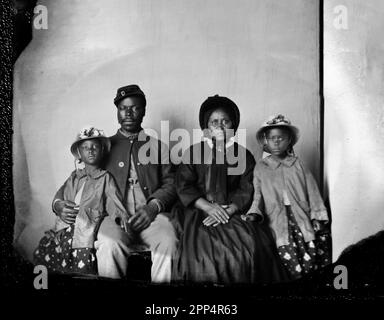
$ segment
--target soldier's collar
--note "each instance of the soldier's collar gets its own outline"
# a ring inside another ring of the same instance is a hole
[[[118,129],[118,134],[126,138],[131,139],[137,139],[140,133],[143,129],[141,128],[137,133],[133,133],[129,134],[124,132],[120,129]]]

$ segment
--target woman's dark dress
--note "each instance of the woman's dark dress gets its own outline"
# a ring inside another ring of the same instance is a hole
[[[204,150],[203,155],[191,148],[187,151],[183,161],[178,170],[176,178],[177,191],[182,204],[176,210],[176,225],[179,232],[179,245],[173,265],[173,280],[178,281],[207,282],[230,284],[237,283],[267,283],[285,280],[286,276],[278,255],[269,227],[265,224],[259,224],[243,221],[239,214],[246,213],[252,203],[253,195],[253,171],[255,164],[254,158],[249,151],[235,143],[226,150],[226,163],[222,164],[203,164],[204,154],[206,159],[213,153],[206,142],[200,144],[200,150]],[[216,227],[207,227],[202,224],[207,215],[200,210],[193,207],[194,202],[200,197],[223,204],[235,203],[240,211],[233,215],[227,224],[221,224]],[[228,169],[238,164],[231,165],[227,163],[234,163],[235,158],[230,155],[239,156],[238,162],[246,165],[242,174],[228,175]],[[193,164],[200,159],[200,164]]]

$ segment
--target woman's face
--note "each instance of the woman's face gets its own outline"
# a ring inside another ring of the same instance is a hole
[[[211,137],[214,138],[213,137],[217,140],[224,140],[229,138],[233,136],[234,135],[233,128],[233,122],[225,111],[221,109],[215,109],[217,110],[213,111],[208,120],[208,128],[210,132]]]
[[[265,134],[266,138],[266,142],[268,149],[269,152],[274,156],[281,158],[286,156],[288,148],[290,147],[291,139],[289,132],[280,128],[273,128],[268,130],[267,130]]]
[[[101,159],[102,152],[101,148],[101,144],[99,140],[93,139],[89,140],[86,140],[81,143],[78,147],[81,159],[85,164],[92,165],[98,165]]]

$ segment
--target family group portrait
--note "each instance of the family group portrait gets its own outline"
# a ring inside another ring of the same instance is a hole
[[[184,288],[238,288],[292,288],[298,292],[313,285],[324,298],[327,294],[341,296],[349,289],[356,289],[356,296],[379,289],[383,281],[383,236],[384,146],[380,142],[384,136],[383,46],[380,41],[384,4],[378,0],[241,0],[150,0],[76,1],[14,0],[9,2],[12,31],[9,67],[9,99],[4,101],[11,112],[11,156],[7,160],[11,185],[7,207],[6,230],[10,253],[6,256],[19,266],[14,271],[38,270],[48,277],[51,286],[57,281],[118,284]]]

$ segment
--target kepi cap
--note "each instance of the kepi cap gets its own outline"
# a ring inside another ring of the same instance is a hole
[[[132,96],[141,96],[144,100],[144,101],[146,105],[146,100],[144,92],[141,90],[139,86],[135,84],[132,84],[119,88],[117,91],[116,95],[114,99],[114,104],[117,106],[120,101],[125,98]]]

